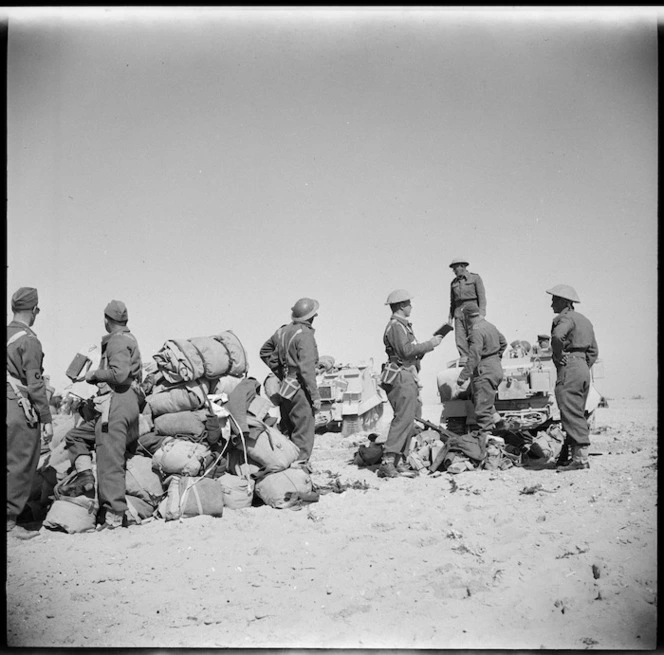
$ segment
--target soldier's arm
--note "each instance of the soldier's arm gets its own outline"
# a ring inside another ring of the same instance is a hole
[[[480,276],[476,274],[475,282],[475,286],[478,300],[478,304],[481,316],[484,317],[486,316],[486,305],[487,305],[485,288],[482,280]]]
[[[400,324],[394,324],[390,327],[389,334],[389,338],[392,346],[397,356],[401,359],[412,359],[416,357],[420,357],[434,349],[433,345],[430,340],[420,343],[413,343],[405,327]]]
[[[599,352],[597,342],[593,333],[593,337],[591,345],[586,352],[586,360],[589,368],[593,366],[596,361],[597,361]]]
[[[454,316],[454,300],[453,289],[453,285],[454,284],[450,283],[450,305],[449,316],[448,320],[451,322]]]
[[[43,371],[42,367],[43,355],[41,344],[37,338],[30,336],[24,339],[25,345],[22,355],[22,364],[26,375],[27,389],[28,396],[36,411],[42,424],[52,423],[52,418],[48,401],[46,387],[43,377]]]
[[[457,384],[463,384],[469,377],[480,361],[483,342],[482,336],[480,330],[471,330],[469,337],[469,353],[467,361],[458,378]]]
[[[317,361],[317,350],[314,339],[313,334],[306,330],[295,338],[294,344],[295,352],[295,358],[298,367],[300,380],[312,401],[319,399],[320,395],[317,386],[315,369]]]
[[[502,333],[498,332],[499,338],[499,349],[498,353],[501,358],[507,348],[507,343],[506,339]]]
[[[261,359],[273,373],[278,374],[279,365],[277,345],[275,335],[273,335],[264,343],[259,352],[259,355]]]
[[[106,350],[107,368],[95,370],[93,377],[94,381],[115,384],[123,384],[127,382],[129,378],[131,370],[131,354],[127,337],[118,335],[110,338],[106,346]]]
[[[574,323],[564,315],[554,319],[552,326],[551,340],[552,358],[554,363],[558,364],[562,363],[564,346],[567,340],[567,336],[572,328]]]

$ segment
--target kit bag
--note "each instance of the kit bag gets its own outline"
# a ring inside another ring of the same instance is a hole
[[[153,516],[156,507],[140,498],[128,494],[125,496],[127,507],[127,511],[126,513],[129,523],[140,524],[147,519]]]
[[[135,455],[127,460],[126,469],[126,494],[137,498],[147,503],[152,507],[155,508],[165,493],[160,477],[153,469],[153,463],[152,458],[146,457],[139,455]]]
[[[254,493],[254,481],[249,478],[226,473],[215,480],[222,486],[224,508],[237,509],[251,507]]]
[[[96,500],[85,496],[63,497],[55,500],[49,509],[42,525],[48,529],[64,531],[71,534],[90,531],[95,529],[97,512],[99,507]]]
[[[250,477],[255,479],[259,478],[263,474],[263,470],[259,464],[249,457],[247,456],[246,460],[243,452],[241,449],[231,448],[228,453],[228,470],[236,476]]]
[[[224,499],[222,487],[217,480],[201,477],[175,477],[170,482],[167,495],[159,506],[159,512],[166,521],[202,515],[221,517],[223,513]]]
[[[248,414],[247,421],[250,431],[249,436],[245,436],[246,451],[249,458],[260,465],[266,473],[278,472],[287,468],[298,459],[299,449],[292,441],[277,429],[269,426]]]
[[[196,443],[183,439],[166,437],[152,458],[152,468],[161,475],[174,475],[197,476],[204,467],[205,461],[212,455],[209,447],[204,443]]]
[[[227,352],[229,364],[228,369],[224,374],[237,377],[244,376],[248,371],[247,355],[245,349],[237,336],[230,330],[226,330],[214,336],[224,347]]]
[[[207,417],[207,411],[203,409],[192,411],[183,411],[160,415],[154,419],[154,428],[156,433],[165,436],[188,435],[194,438],[200,437],[205,432],[205,424]]]
[[[269,474],[256,482],[255,493],[265,504],[278,509],[291,506],[294,502],[301,498],[310,497],[313,493],[313,486],[311,478],[303,469],[294,468],[287,469]]]
[[[194,345],[185,339],[167,340],[162,347],[153,357],[164,379],[171,383],[185,382],[200,379],[204,374],[204,364],[201,355]]]
[[[206,406],[209,386],[206,380],[201,379],[199,380],[186,382],[170,388],[154,393],[147,397],[147,403],[150,407],[151,412],[153,417],[158,417],[165,414],[197,410]]]

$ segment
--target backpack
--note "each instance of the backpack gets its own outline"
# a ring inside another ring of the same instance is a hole
[[[60,530],[70,534],[87,532],[95,529],[97,512],[99,507],[96,499],[84,496],[76,497],[61,497],[53,502],[43,522],[42,526],[52,530]]]
[[[251,507],[254,493],[255,482],[249,478],[226,473],[216,480],[222,487],[224,506],[230,509],[238,509]]]
[[[163,496],[165,492],[160,477],[153,469],[153,464],[151,458],[139,455],[135,455],[127,460],[126,467],[125,486],[127,495],[133,496],[149,504],[154,508]]]
[[[160,503],[158,511],[166,521],[203,515],[222,517],[224,504],[223,487],[217,480],[201,477],[185,477],[173,477],[170,482],[166,498]]]
[[[250,430],[250,435],[244,437],[248,457],[257,463],[268,473],[281,471],[287,468],[298,459],[299,449],[290,439],[274,427],[270,427],[249,414],[247,420]]]
[[[152,468],[160,474],[165,475],[173,474],[189,476],[198,475],[205,464],[206,460],[212,455],[208,445],[201,443],[196,443],[186,440],[167,436],[152,457]]]
[[[264,503],[274,508],[280,509],[293,506],[303,501],[315,503],[318,499],[318,494],[314,491],[311,477],[303,469],[295,468],[288,469],[268,474],[256,482],[255,493]]]

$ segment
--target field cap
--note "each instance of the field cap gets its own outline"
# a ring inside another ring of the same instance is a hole
[[[475,316],[480,314],[479,306],[474,302],[470,302],[463,305],[463,311],[464,315],[469,317],[471,316]]]
[[[19,311],[32,309],[38,305],[38,293],[36,288],[26,287],[21,287],[12,295],[11,303],[12,311]]]
[[[128,314],[126,306],[122,301],[116,300],[111,300],[106,307],[104,311],[105,316],[115,321],[120,322],[126,322],[128,319]]]
[[[550,335],[546,334],[538,334],[537,337],[538,340],[550,340]]]

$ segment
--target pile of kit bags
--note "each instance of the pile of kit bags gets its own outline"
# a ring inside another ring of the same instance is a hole
[[[143,390],[146,394],[146,404],[139,418],[138,452],[127,460],[126,482],[127,516],[130,523],[138,524],[153,518],[172,520],[201,515],[222,516],[224,508],[239,509],[264,504],[277,508],[290,507],[301,502],[315,502],[318,498],[309,474],[301,468],[291,466],[298,458],[299,448],[275,427],[276,419],[269,411],[275,406],[260,393],[260,384],[247,374],[246,352],[236,335],[229,330],[212,336],[166,341],[144,370]],[[53,493],[55,499],[44,522],[45,527],[72,532],[83,532],[94,528],[98,507],[94,491],[83,496],[68,498],[58,493],[75,472],[56,483]]]

